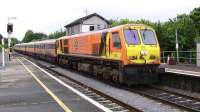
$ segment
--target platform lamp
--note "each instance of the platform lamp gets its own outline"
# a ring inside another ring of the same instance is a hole
[[[13,24],[11,23],[10,22],[11,19],[16,19],[16,17],[8,17],[7,31],[8,35],[8,48],[9,52],[8,50],[9,58],[9,60],[11,60],[10,56],[11,58],[11,52],[10,54],[11,50],[10,46],[11,44],[11,38],[10,37],[13,31]]]

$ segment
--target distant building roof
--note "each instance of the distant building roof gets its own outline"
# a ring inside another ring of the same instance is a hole
[[[110,23],[108,20],[96,13],[94,13],[89,15],[88,15],[84,17],[78,19],[72,22],[67,25],[64,26],[65,28],[70,27],[74,25],[81,24],[83,21],[88,19],[93,16],[96,16],[102,19],[108,23],[109,25]]]

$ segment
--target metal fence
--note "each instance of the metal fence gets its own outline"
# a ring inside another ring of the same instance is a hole
[[[167,60],[170,59],[173,63],[174,64],[183,64],[196,65],[199,61],[200,63],[200,52],[194,51],[178,51],[178,55],[177,56],[177,51],[162,51],[161,54],[161,62],[163,63],[167,63]]]

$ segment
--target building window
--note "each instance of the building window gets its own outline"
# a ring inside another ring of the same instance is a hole
[[[110,26],[105,24],[104,27],[104,29],[111,27]]]
[[[71,29],[67,28],[67,32],[66,35],[69,35],[70,34],[70,30]]]
[[[97,29],[100,30],[101,29],[101,25],[97,25]]]
[[[74,27],[71,27],[71,33],[72,35],[75,34],[74,29]]]
[[[94,31],[94,26],[90,26],[89,29],[90,31]]]

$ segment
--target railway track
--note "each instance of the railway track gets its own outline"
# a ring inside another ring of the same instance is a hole
[[[110,85],[136,93],[137,93],[146,97],[148,97],[152,99],[157,100],[160,102],[181,108],[185,110],[196,112],[200,112],[200,99],[192,97],[177,93],[166,90],[161,89],[153,87],[154,86],[146,86],[128,87],[123,86],[114,84],[109,82]],[[53,74],[58,77],[64,77],[65,79],[64,78],[65,83],[66,83],[80,91],[84,94],[91,98],[95,100],[106,107],[107,107],[115,112],[142,112],[142,110],[140,109],[135,108],[126,104],[107,95],[84,84],[73,79],[52,69],[54,66],[50,66],[48,67],[43,65],[35,59],[29,58],[30,59],[35,62],[35,63]],[[106,81],[105,81],[106,83],[108,82]]]
[[[67,84],[79,91],[90,98],[96,101],[107,108],[114,112],[143,112],[142,110],[135,107],[129,106],[129,105],[122,102],[116,99],[101,92],[86,85],[71,78],[52,69],[50,69],[54,67],[55,66],[50,66],[48,67],[44,65],[43,65],[36,60],[31,58],[27,58],[37,64],[39,66],[55,76],[63,81]]]
[[[153,99],[158,100],[164,103],[167,103],[171,105],[179,107],[185,109],[189,111],[198,112],[200,112],[200,99],[192,97],[177,93],[161,89],[153,87],[154,86],[139,86],[141,87],[129,88],[125,88],[128,89],[130,91],[137,93],[138,93],[147,97],[149,97]]]

